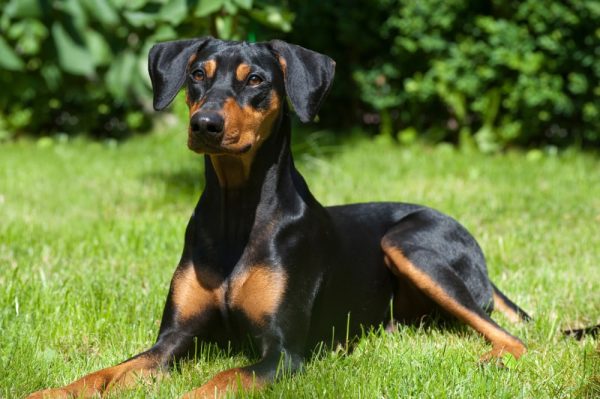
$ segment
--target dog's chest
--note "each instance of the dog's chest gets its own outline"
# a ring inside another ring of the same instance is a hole
[[[265,265],[258,264],[243,268],[240,272],[235,274],[228,279],[224,292],[223,304],[229,312],[242,312],[250,321],[259,326],[264,324],[270,316],[276,312],[283,298],[287,283],[287,277],[283,270]]]
[[[277,310],[283,298],[287,284],[287,276],[282,269],[263,264],[254,264],[239,268],[226,278],[222,278],[209,271],[189,265],[179,272],[173,282],[173,293],[172,297],[177,316],[182,321],[200,317],[217,309],[221,315],[228,317],[232,314],[241,315],[255,325],[262,326]]]

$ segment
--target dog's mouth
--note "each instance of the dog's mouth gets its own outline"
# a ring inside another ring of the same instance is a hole
[[[236,140],[225,140],[225,139],[218,141],[211,140],[207,137],[190,134],[188,137],[188,148],[197,153],[215,155],[241,155],[250,151],[252,147],[252,143],[243,144]]]

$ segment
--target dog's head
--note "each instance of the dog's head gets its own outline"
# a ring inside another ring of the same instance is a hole
[[[327,56],[278,40],[260,43],[233,42],[206,37],[197,39],[172,41],[157,44],[150,49],[148,66],[154,92],[154,109],[161,110],[169,105],[182,87],[186,85],[186,99],[190,112],[188,145],[191,150],[201,153],[234,155],[256,150],[267,137],[280,114],[285,97],[289,97],[294,108],[301,121],[308,122],[314,118],[333,81],[335,63]]]

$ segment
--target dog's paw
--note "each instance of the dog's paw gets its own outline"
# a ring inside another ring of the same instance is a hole
[[[57,389],[46,389],[34,392],[29,395],[26,399],[66,399],[70,397],[69,393],[63,389],[59,388]]]

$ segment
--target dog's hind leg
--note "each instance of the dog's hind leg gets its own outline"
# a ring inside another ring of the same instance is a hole
[[[386,259],[386,263],[396,275],[409,281],[439,306],[444,311],[469,325],[484,336],[492,345],[492,350],[481,358],[482,362],[499,357],[508,352],[518,359],[526,350],[525,345],[517,338],[510,334],[491,319],[480,303],[474,299],[474,290],[485,291],[486,284],[466,283],[464,277],[457,272],[462,265],[457,265],[456,262],[467,262],[473,247],[465,244],[472,240],[460,226],[448,218],[440,219],[441,215],[425,211],[421,211],[408,216],[399,223],[384,236],[381,243]],[[466,274],[486,272],[482,266],[478,269],[469,270]],[[493,301],[490,294],[489,302]],[[481,292],[477,292],[481,298]]]

